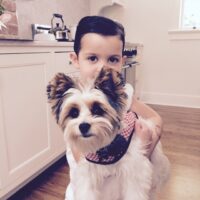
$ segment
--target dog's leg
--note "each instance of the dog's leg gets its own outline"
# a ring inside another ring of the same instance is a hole
[[[164,154],[162,150],[162,146],[160,142],[159,142],[153,152],[151,158],[151,162],[153,166],[153,173],[152,188],[152,192],[150,193],[154,194],[161,189],[168,179],[170,174],[170,164],[168,159]],[[152,194],[152,196],[150,200],[152,200],[156,199]]]
[[[123,200],[149,200],[149,194],[151,189],[152,183],[152,177],[153,173],[152,169],[152,165],[148,158],[144,155],[141,149],[141,143],[140,139],[135,136],[132,141],[130,146],[129,149],[127,160],[127,162],[125,161],[123,166],[124,170],[124,179],[123,184],[124,182],[123,195]]]
[[[98,191],[94,190],[95,189],[91,187],[93,186],[88,182],[86,182],[83,180],[84,178],[79,178],[82,179],[82,180],[77,181],[77,183],[74,190],[74,200],[79,200],[83,199],[92,200],[99,200],[99,195]]]
[[[82,200],[80,199],[87,200],[99,200],[99,193],[97,189],[99,189],[94,186],[96,184],[94,183],[93,183],[90,175],[89,174],[90,172],[87,164],[82,163],[77,166],[70,175],[71,175],[71,181],[73,182],[74,192],[74,200]]]
[[[144,169],[142,165],[140,165],[140,168],[141,172],[135,172],[135,174],[134,175],[132,174],[132,179],[131,179],[128,181],[126,181],[126,187],[124,191],[124,196],[123,200],[149,200],[150,193],[151,189],[151,180],[152,176],[151,171],[151,167],[144,166]],[[148,175],[146,172],[146,174],[141,171],[146,170],[150,172]],[[127,177],[127,178],[128,179],[130,176]],[[134,168],[135,170],[135,167]],[[148,168],[150,169],[147,169]]]
[[[74,200],[79,200],[83,199],[92,200],[99,200],[98,193],[99,192],[94,191],[91,186],[90,184],[86,183],[83,181],[79,181],[79,185],[80,183],[81,185],[80,187],[76,187],[74,191]]]

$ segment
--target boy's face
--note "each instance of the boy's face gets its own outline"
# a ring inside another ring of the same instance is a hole
[[[122,52],[123,44],[119,37],[120,36],[104,36],[99,34],[93,33],[87,33],[82,37],[81,42],[81,47],[78,56],[74,53],[75,54],[71,54],[71,58],[74,65],[79,68],[81,77],[84,80],[89,79],[87,78],[92,79],[96,77],[103,67],[106,67],[114,69],[117,71],[121,71],[122,66],[124,61],[124,59],[122,56]]]

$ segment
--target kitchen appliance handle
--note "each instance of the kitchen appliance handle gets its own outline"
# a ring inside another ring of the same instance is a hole
[[[54,17],[57,18],[59,18],[62,22],[62,29],[64,29],[64,23],[63,16],[61,14],[55,13],[54,12],[53,17],[51,21],[51,26],[53,30],[53,21]]]
[[[63,19],[62,18],[62,15],[57,13],[54,13],[53,16],[59,18]]]
[[[140,64],[136,61],[132,61],[134,62],[127,63],[121,68],[124,69],[125,69],[133,67],[134,65],[138,65]]]

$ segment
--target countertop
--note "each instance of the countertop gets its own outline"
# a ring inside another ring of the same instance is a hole
[[[67,42],[49,41],[33,41],[15,40],[0,40],[0,54],[10,53],[14,53],[33,52],[58,52],[69,51],[73,51],[73,48],[74,42]],[[126,42],[125,45],[125,49],[128,48],[135,48],[142,47],[144,46],[140,43],[134,43]]]
[[[73,47],[74,42],[66,42],[50,41],[31,41],[15,40],[0,40],[0,46],[2,47],[9,46],[7,47],[11,46],[26,47],[26,46],[41,47],[41,46],[48,47]]]
[[[23,53],[37,53],[42,52],[40,53],[47,52],[62,52],[73,51],[73,47],[74,43],[72,42],[66,42],[48,41],[25,41],[19,40],[21,41],[7,40],[0,40],[0,54],[4,54]]]

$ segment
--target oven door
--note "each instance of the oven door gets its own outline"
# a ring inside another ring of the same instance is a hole
[[[131,61],[133,62],[127,63],[122,67],[123,71],[122,69],[123,76],[125,80],[125,82],[130,84],[134,87],[132,88],[135,88],[136,80],[136,68],[138,64],[139,66],[139,63],[135,61]]]

